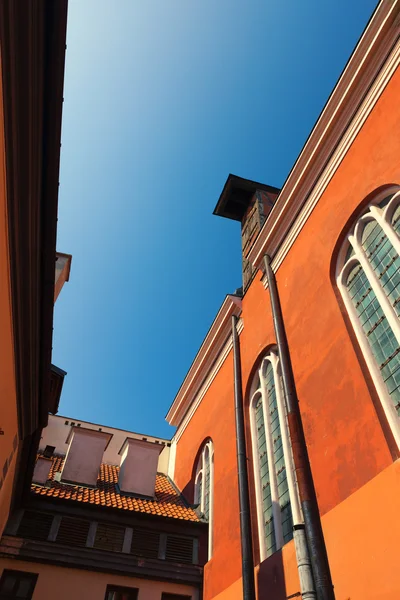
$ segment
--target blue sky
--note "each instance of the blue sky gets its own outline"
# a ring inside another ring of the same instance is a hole
[[[60,407],[60,414],[169,438],[174,431],[163,419],[226,294],[241,286],[240,224],[211,215],[229,173],[281,187],[376,5],[375,0],[240,0],[117,0],[69,0],[57,250],[73,254],[71,277],[57,301],[55,311],[53,363],[67,371]]]

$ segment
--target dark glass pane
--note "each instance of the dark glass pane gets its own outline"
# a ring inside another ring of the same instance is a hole
[[[197,504],[201,504],[202,488],[202,481],[203,477],[201,473],[198,478],[197,481],[196,492],[195,503]]]
[[[393,193],[382,200],[378,205],[380,208],[384,208],[389,202],[393,196]]]
[[[345,257],[345,264],[355,253],[355,252],[352,246],[349,243],[348,248]]]
[[[347,278],[347,288],[372,352],[397,412],[400,414],[400,349],[396,338],[360,264],[352,268]]]
[[[32,580],[30,579],[21,579],[18,584],[17,587],[16,594],[16,598],[20,598],[25,599],[30,598],[30,592],[32,588]]]
[[[362,245],[368,259],[385,293],[389,299],[398,316],[400,316],[400,257],[379,224],[375,221],[371,221],[365,226],[362,236]]]
[[[125,588],[113,586],[108,586],[106,593],[105,600],[137,600],[138,590],[134,588]]]
[[[265,375],[265,380],[267,389],[271,424],[271,431],[274,459],[274,464],[276,477],[278,488],[278,499],[281,510],[281,517],[282,529],[285,523],[285,529],[290,529],[289,534],[283,536],[285,542],[289,541],[293,537],[292,530],[292,518],[286,467],[283,451],[281,431],[281,425],[279,419],[276,391],[276,386],[272,364],[269,363]]]
[[[17,579],[16,578],[14,574],[6,574],[2,580],[1,583],[0,588],[0,592],[5,594],[6,593],[12,592]]]
[[[257,444],[259,457],[260,479],[263,507],[264,529],[267,555],[272,554],[276,549],[274,525],[272,515],[272,503],[270,483],[270,476],[268,464],[267,450],[265,432],[265,427],[261,395],[255,405],[255,417],[257,432]]]
[[[31,600],[37,578],[37,574],[18,571],[5,570],[1,578],[0,585],[0,600],[12,599]]]
[[[210,460],[210,455],[207,448],[207,450],[204,455],[205,480],[204,481],[204,515],[207,520],[209,519],[210,497],[210,474],[211,476],[210,467],[211,469]]]
[[[395,210],[392,217],[392,223],[393,227],[398,235],[400,235],[400,203]]]

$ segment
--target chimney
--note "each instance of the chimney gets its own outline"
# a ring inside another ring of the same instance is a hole
[[[71,267],[72,255],[56,252],[55,275],[55,286],[54,303],[57,299],[65,282],[69,281],[70,271]]]
[[[36,483],[44,485],[49,478],[49,474],[52,466],[52,459],[41,456],[38,456],[36,462],[32,479],[33,483]]]
[[[75,483],[92,486],[96,486],[99,471],[105,449],[112,438],[112,434],[101,431],[93,430],[81,427],[72,427],[66,441],[69,445],[61,474],[61,480],[66,482]]]
[[[164,446],[162,444],[158,444],[142,440],[130,438],[127,437],[119,452],[121,456],[119,479],[119,487],[122,492],[146,496],[150,497],[154,497],[157,470],[159,455]]]
[[[259,183],[230,174],[228,177],[213,214],[241,222],[242,242],[243,286],[244,293],[254,277],[255,269],[248,259],[248,255],[256,240],[280,192],[278,188]]]

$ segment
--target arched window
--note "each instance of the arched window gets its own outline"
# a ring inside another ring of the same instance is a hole
[[[209,524],[209,559],[211,556],[212,550],[213,505],[214,459],[213,445],[210,439],[204,445],[199,456],[196,467],[195,484],[195,496],[194,494],[195,504],[199,505],[200,511]]]
[[[293,538],[293,525],[302,522],[300,507],[293,465],[293,459],[287,422],[286,407],[281,381],[279,361],[276,350],[271,350],[263,360],[259,369],[254,378],[251,389],[250,414],[253,454],[253,459],[256,493],[261,561]]]
[[[359,219],[347,236],[339,256],[337,274],[337,282],[356,335],[381,401],[385,414],[397,443],[400,448],[400,320],[400,191],[390,194],[386,191],[380,194]]]

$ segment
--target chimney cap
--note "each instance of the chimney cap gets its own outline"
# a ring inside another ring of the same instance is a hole
[[[51,414],[55,415],[58,411],[59,404],[63,387],[64,379],[67,374],[67,372],[53,364],[51,366],[51,385],[49,401],[48,406],[48,410]]]
[[[67,437],[66,442],[68,445],[71,441],[72,437],[74,433],[82,433],[90,435],[94,435],[102,437],[108,437],[106,445],[103,451],[105,451],[109,444],[114,434],[104,431],[100,431],[97,429],[92,429],[79,426],[76,425],[71,427]]]
[[[219,199],[212,214],[238,221],[242,221],[251,199],[256,191],[261,190],[276,195],[280,194],[280,189],[269,185],[260,183],[231,174],[229,174]]]

